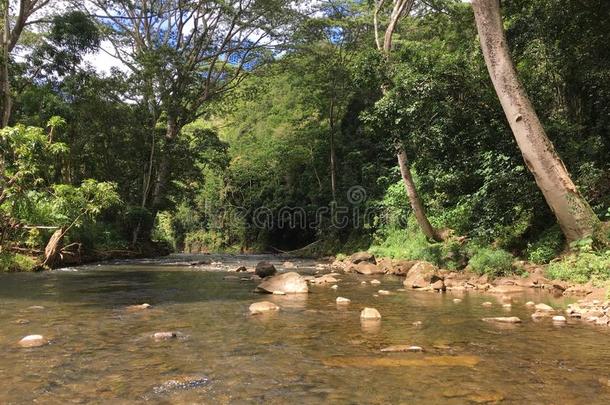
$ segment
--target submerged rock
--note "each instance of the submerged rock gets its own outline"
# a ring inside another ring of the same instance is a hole
[[[553,316],[552,319],[553,322],[556,323],[566,323],[567,321],[567,319],[563,316]]]
[[[424,351],[422,347],[418,346],[406,345],[392,345],[381,349],[381,352],[422,352]]]
[[[178,337],[178,333],[176,332],[155,332],[152,336],[154,340],[158,341],[174,339]]]
[[[148,309],[152,307],[151,305],[147,303],[142,303],[144,304],[135,305],[131,305],[126,308],[129,311],[135,311]]]
[[[391,295],[391,292],[387,290],[378,290],[378,294],[381,295]]]
[[[345,305],[351,303],[351,300],[347,298],[343,297],[337,297],[336,299],[336,303]]]
[[[481,305],[484,307],[492,307],[493,305],[493,303],[489,301],[485,301],[487,302],[483,302]]]
[[[382,282],[376,279],[374,279],[370,281],[370,284],[373,285],[380,285],[381,283]],[[366,284],[366,281],[363,281],[362,284]]]
[[[287,294],[308,293],[309,291],[307,283],[304,278],[295,272],[289,272],[270,277],[264,280],[257,286],[256,290],[257,292],[272,293],[279,291]]]
[[[260,261],[256,266],[255,270],[255,274],[262,278],[268,277],[269,276],[273,276],[277,271],[273,264],[270,263],[266,261]]]
[[[365,307],[361,312],[360,318],[366,320],[371,320],[381,319],[381,315],[377,309],[373,308]]]
[[[555,310],[550,306],[548,305],[543,303],[539,303],[534,306],[537,311],[553,312]]]
[[[486,318],[481,319],[486,322],[508,323],[521,323],[521,319],[517,317],[490,317]]]
[[[249,309],[250,313],[254,315],[268,312],[279,311],[280,307],[275,304],[271,302],[265,301],[261,301],[263,302],[257,302],[250,305]]]
[[[44,336],[40,335],[28,335],[21,339],[18,343],[20,347],[26,348],[39,347],[48,344],[48,341]]]
[[[246,272],[249,270],[244,266],[240,266],[238,267],[233,271],[238,272]]]
[[[169,380],[160,385],[153,388],[153,393],[158,395],[161,394],[165,394],[172,391],[179,390],[183,390],[194,389],[202,387],[208,385],[210,381],[209,378],[202,376],[195,376],[193,377],[180,377],[176,379]]]
[[[334,277],[330,275],[322,275],[324,276],[317,277],[310,280],[309,279],[310,283],[315,284],[326,284],[337,283],[339,280]]]

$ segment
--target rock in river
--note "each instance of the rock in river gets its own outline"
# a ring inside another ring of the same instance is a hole
[[[264,280],[257,286],[256,290],[257,292],[272,293],[280,291],[286,294],[305,293],[309,292],[307,283],[304,278],[295,272],[288,272],[271,277]]]
[[[540,303],[535,305],[535,309],[538,311],[542,311],[551,312],[555,310],[550,306],[546,304],[542,303]]]
[[[265,261],[261,261],[256,265],[255,274],[262,278],[263,278],[274,275],[277,271],[275,267],[270,263]]]
[[[154,340],[158,341],[174,339],[178,337],[178,333],[174,332],[157,332],[152,335]]]
[[[45,338],[41,335],[28,335],[21,339],[18,344],[20,346],[25,348],[38,347],[45,345],[48,343],[47,339]]]
[[[434,265],[430,263],[423,261],[419,261],[412,267],[408,273],[406,278],[403,283],[405,287],[410,288],[422,288],[426,287],[443,278],[438,275],[438,268]]]
[[[357,273],[365,275],[381,274],[385,274],[385,270],[375,264],[368,262],[361,262],[356,265],[354,269]]]
[[[374,264],[376,264],[376,259],[374,255],[368,252],[359,252],[352,254],[349,258],[349,259],[353,264],[357,264],[363,262],[368,262]]]
[[[373,308],[365,307],[361,312],[360,318],[366,320],[374,320],[381,319],[381,315],[377,309]]]
[[[508,323],[520,323],[521,319],[517,317],[490,317],[486,318],[481,319],[486,322]]]
[[[264,302],[257,302],[250,305],[249,309],[250,313],[254,315],[268,312],[273,311],[277,311],[281,308],[275,304],[267,301],[262,301]]]
[[[339,304],[348,304],[352,301],[350,299],[343,297],[337,297],[336,299],[336,303]]]
[[[418,346],[404,345],[393,345],[381,349],[381,352],[422,352],[424,351],[422,347]]]

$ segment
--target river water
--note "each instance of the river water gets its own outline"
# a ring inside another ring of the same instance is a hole
[[[96,265],[43,273],[0,274],[0,404],[23,403],[153,403],[192,404],[255,403],[276,404],[299,403],[428,404],[497,403],[518,404],[610,404],[610,332],[575,321],[565,326],[554,326],[550,320],[534,321],[524,304],[528,299],[564,308],[568,301],[533,292],[515,297],[511,311],[503,309],[497,297],[475,293],[461,295],[400,291],[401,279],[391,276],[378,277],[382,285],[361,284],[373,277],[341,275],[337,291],[327,286],[311,286],[311,294],[295,296],[260,295],[253,292],[256,282],[235,279],[225,270],[241,264],[252,266],[262,257],[250,256],[174,256],[167,259]],[[248,305],[261,300],[275,301],[283,310],[269,315],[249,316]],[[51,340],[47,346],[25,349],[16,344],[23,336],[40,333]],[[360,323],[359,312],[365,306],[378,308],[382,315],[381,323]],[[488,316],[517,316],[524,320],[523,324],[503,326],[480,321]],[[381,353],[380,348],[400,344],[422,346],[424,353]],[[176,261],[203,260],[221,261],[224,265],[191,267],[171,264]],[[177,338],[158,342],[150,336],[159,331],[178,332]],[[315,262],[295,260],[299,272],[313,274]],[[145,303],[153,305],[149,310],[131,311],[125,307]],[[336,306],[336,296],[351,298],[350,306]],[[379,288],[394,292],[388,296],[374,296]],[[493,301],[493,307],[482,307],[483,301]],[[279,258],[268,258],[281,268]]]

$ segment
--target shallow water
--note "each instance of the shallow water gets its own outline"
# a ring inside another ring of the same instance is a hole
[[[175,256],[171,259],[86,266],[71,270],[34,274],[0,274],[0,403],[124,403],[145,402],[181,404],[186,403],[403,403],[450,404],[477,403],[610,404],[610,387],[599,382],[610,378],[610,332],[574,321],[563,327],[553,325],[549,320],[531,321],[530,310],[523,305],[528,299],[564,307],[568,302],[533,292],[515,297],[512,310],[506,312],[494,296],[473,293],[463,295],[395,291],[402,287],[398,277],[376,277],[383,282],[379,287],[360,283],[373,277],[343,275],[336,291],[327,286],[312,286],[308,296],[271,296],[252,293],[256,282],[222,278],[236,275],[220,270],[240,264],[253,265],[260,257],[218,256],[225,266],[188,267],[171,265],[172,261],[210,258]],[[248,316],[248,305],[259,300],[272,300],[283,308],[279,313],[261,316]],[[18,347],[18,340],[28,334],[41,334],[51,339],[49,346],[25,349]],[[358,313],[365,305],[377,308],[383,317],[380,323],[361,324]],[[381,353],[380,348],[397,344],[419,345],[425,349],[425,353]],[[483,316],[518,316],[525,321],[519,325],[496,325],[480,321]],[[177,331],[179,338],[158,343],[150,337],[156,331]],[[154,305],[150,310],[128,311],[126,306],[145,302]],[[315,263],[296,261],[300,271],[311,274]],[[334,303],[337,295],[352,299],[350,306],[340,308]],[[394,295],[373,297],[378,289],[392,290]],[[483,301],[495,302],[492,308],[481,307]],[[452,301],[457,297],[464,299],[459,304]]]

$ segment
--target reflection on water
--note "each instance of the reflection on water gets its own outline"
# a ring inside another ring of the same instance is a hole
[[[560,306],[566,303],[534,292],[515,298],[508,313],[497,297],[474,294],[460,294],[461,302],[454,303],[455,295],[395,291],[401,287],[399,278],[381,277],[381,286],[361,285],[362,277],[343,275],[337,292],[326,286],[314,286],[308,296],[257,295],[253,292],[256,282],[223,278],[227,273],[196,267],[170,265],[176,259],[84,267],[77,270],[37,274],[0,274],[0,403],[24,403],[36,400],[43,403],[90,402],[244,403],[248,402],[285,403],[296,400],[303,403],[487,403],[610,404],[610,387],[604,384],[610,377],[610,332],[574,322],[560,328],[548,320],[533,322],[524,303],[529,300]],[[256,300],[270,300],[283,309],[267,316],[248,316],[248,306]],[[27,334],[42,334],[52,342],[43,348],[21,349],[16,343]],[[381,353],[379,349],[392,345],[416,345],[424,348],[424,353]],[[525,320],[519,326],[481,322],[480,318],[509,315]],[[229,267],[256,262],[258,257],[213,257]],[[359,312],[365,306],[378,308],[383,320],[361,322]],[[179,338],[154,341],[153,332],[177,331]],[[315,262],[298,262],[300,270],[312,274]],[[338,295],[351,299],[351,304],[337,306],[335,300]],[[145,303],[154,305],[149,309],[135,310],[126,306]],[[394,295],[373,297],[379,289],[394,291]],[[481,306],[484,301],[493,301],[492,307]]]

